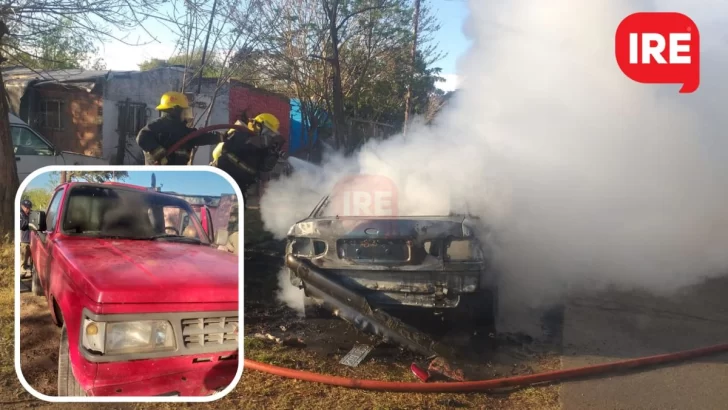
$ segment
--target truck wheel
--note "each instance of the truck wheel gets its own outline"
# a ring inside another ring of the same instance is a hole
[[[81,387],[73,374],[69,354],[69,346],[66,327],[64,323],[62,330],[60,341],[58,364],[58,396],[73,397],[85,397],[86,393]]]
[[[32,293],[36,296],[44,296],[44,292],[40,283],[39,279],[38,274],[34,266],[31,270],[31,287]]]

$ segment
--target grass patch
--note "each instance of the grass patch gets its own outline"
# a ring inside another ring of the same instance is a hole
[[[243,407],[273,409],[296,408],[356,408],[379,409],[415,409],[426,408],[439,409],[454,408],[559,409],[558,386],[533,387],[505,393],[492,394],[474,393],[460,394],[438,393],[402,393],[374,392],[342,388],[281,378],[254,371],[246,371],[236,393],[250,401]],[[305,349],[284,347],[265,340],[249,338],[245,338],[245,355],[250,359],[279,366],[338,376],[387,381],[416,381],[406,365],[366,360],[355,370],[337,363],[340,357],[320,357]]]

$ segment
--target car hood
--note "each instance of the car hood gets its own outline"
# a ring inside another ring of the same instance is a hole
[[[462,216],[424,216],[422,217],[327,217],[306,219],[293,225],[288,232],[288,237],[301,237],[338,239],[367,238],[406,238],[424,240],[449,236],[460,237],[466,237],[472,234],[471,228],[474,224],[471,220]]]
[[[58,249],[64,256],[64,260],[70,265],[68,271],[84,293],[96,303],[197,303],[238,302],[238,256],[206,246],[159,240],[124,240],[89,238],[66,238],[58,241]]]

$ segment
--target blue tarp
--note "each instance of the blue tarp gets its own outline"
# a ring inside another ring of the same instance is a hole
[[[305,133],[303,121],[298,99],[291,99],[290,104],[291,108],[290,113],[290,128],[288,151],[289,153],[293,153],[305,147],[308,142]],[[311,142],[315,142],[318,136],[318,132],[314,131]]]

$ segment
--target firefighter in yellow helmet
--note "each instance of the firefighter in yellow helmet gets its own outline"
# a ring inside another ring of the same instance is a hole
[[[251,132],[251,134],[245,134],[235,129],[228,130],[227,135],[228,139],[236,137],[239,146],[242,143],[251,144],[256,147],[263,148],[280,145],[286,140],[279,134],[280,122],[274,115],[267,113],[263,113],[247,121],[247,127]],[[220,142],[213,151],[213,164],[214,166],[223,153],[224,142]],[[234,123],[237,125],[245,126],[245,118],[241,118]]]
[[[233,177],[244,194],[250,186],[260,180],[261,174],[272,171],[280,159],[284,157],[283,146],[286,140],[279,134],[280,122],[273,114],[263,113],[249,120],[245,114],[234,124],[248,127],[249,132],[232,129],[228,131],[226,141],[217,145],[213,152],[213,161],[211,165],[220,168]]]
[[[137,137],[137,142],[144,152],[146,165],[186,165],[190,162],[192,149],[197,146],[214,145],[224,140],[224,136],[218,133],[213,132],[202,135],[186,143],[174,152],[167,152],[171,147],[182,138],[197,130],[188,125],[192,118],[190,105],[188,99],[183,93],[170,91],[162,95],[160,103],[156,108],[161,113],[161,117],[151,122],[140,131]]]

